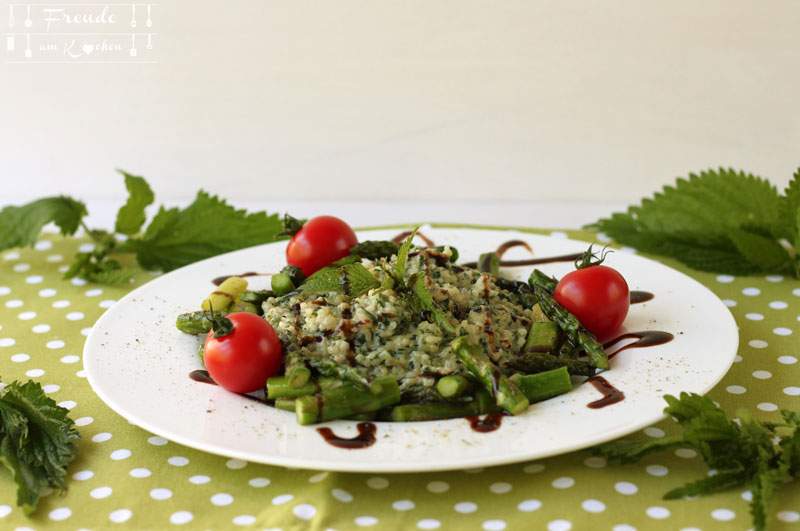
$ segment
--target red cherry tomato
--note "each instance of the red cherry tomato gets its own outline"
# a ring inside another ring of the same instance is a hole
[[[630,302],[629,287],[620,273],[613,269],[602,265],[593,265],[568,273],[558,283],[554,291],[554,299],[566,309],[575,315],[583,326],[601,340],[607,338],[619,329],[627,314]]]
[[[305,276],[309,276],[318,270],[348,255],[349,249],[358,243],[358,239],[349,225],[340,219],[332,216],[320,216],[310,220],[297,232],[289,243],[286,250],[287,263],[301,268]]]
[[[229,334],[215,339],[213,329],[207,337],[203,354],[204,362],[210,376],[220,385],[227,390],[238,393],[245,393],[264,388],[267,378],[278,374],[282,360],[282,349],[280,341],[272,326],[261,317],[251,313],[242,312],[230,314],[226,317],[233,323],[233,329]]]

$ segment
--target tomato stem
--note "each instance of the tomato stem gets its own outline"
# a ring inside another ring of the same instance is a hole
[[[210,315],[209,320],[211,323],[211,329],[213,332],[215,338],[220,338],[229,335],[233,330],[233,322],[223,315],[218,312],[214,312],[212,307],[209,312]]]
[[[282,221],[283,229],[280,233],[276,234],[275,239],[284,236],[292,237],[300,231],[303,227],[305,223],[305,220],[301,220],[293,217],[286,212]]]
[[[604,246],[600,253],[599,258],[592,250],[594,244],[590,244],[590,248],[574,261],[576,269],[581,269],[602,264],[610,252],[614,251],[607,248],[609,246]]]

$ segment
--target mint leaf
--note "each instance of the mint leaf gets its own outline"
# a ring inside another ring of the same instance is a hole
[[[731,170],[720,169],[690,175],[688,179],[678,179],[675,186],[667,186],[652,198],[643,200],[640,206],[630,207],[626,213],[616,213],[609,218],[598,221],[593,227],[604,232],[618,242],[635,247],[640,251],[673,257],[694,268],[701,270],[740,275],[765,272],[795,274],[794,256],[779,242],[788,235],[785,226],[790,200],[779,195],[775,187],[764,179]]]
[[[161,269],[167,271],[219,254],[272,241],[282,228],[278,214],[269,215],[263,212],[248,214],[243,210],[237,210],[221,199],[201,191],[193,203],[183,210],[176,208],[166,209],[162,206],[142,237],[129,239],[117,248],[118,252],[133,251],[142,267],[149,269]]]
[[[23,384],[14,381],[0,393],[0,461],[11,471],[18,486],[18,505],[23,506],[25,513],[30,515],[35,509],[42,489],[48,486],[62,490],[66,488],[65,480],[67,463],[71,460],[77,447],[73,441],[79,438],[73,422],[67,415],[68,411],[45,395],[39,383],[30,381]]]
[[[141,228],[145,221],[145,207],[153,203],[154,199],[154,194],[144,178],[129,174],[122,170],[118,170],[125,178],[125,184],[129,194],[126,204],[119,209],[116,220],[115,231],[122,234],[131,235],[136,234]]]
[[[405,270],[409,251],[413,240],[419,227],[416,227],[400,247],[399,251],[397,253],[397,260],[392,269],[392,275],[395,281],[399,286],[403,286],[405,283]]]
[[[438,325],[443,331],[454,334],[457,330],[450,320],[447,314],[436,306],[431,293],[426,284],[426,277],[418,273],[414,273],[409,278],[408,285],[411,290],[412,298],[412,305],[415,309],[428,315],[428,320]]]
[[[343,293],[352,297],[356,297],[372,289],[380,286],[380,282],[359,262],[344,264],[340,266],[330,266],[317,271],[309,277],[300,285],[299,290],[306,292],[334,292]]]
[[[0,211],[0,250],[16,247],[32,246],[36,241],[39,234],[44,226],[51,222],[55,223],[63,235],[71,235],[76,232],[82,219],[87,213],[85,205],[81,202],[65,196],[59,196],[40,199],[22,206],[7,206]]]

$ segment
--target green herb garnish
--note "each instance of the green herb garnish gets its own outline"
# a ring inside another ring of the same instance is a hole
[[[719,169],[690,175],[688,179],[679,179],[675,186],[667,186],[651,199],[644,199],[640,206],[630,207],[626,213],[617,213],[590,226],[605,233],[618,242],[635,247],[640,251],[673,257],[698,270],[739,275],[762,273],[785,274],[800,277],[800,168],[782,195],[765,179],[732,170]]]
[[[762,531],[766,528],[768,509],[774,495],[785,480],[800,477],[800,413],[782,410],[784,423],[763,423],[753,419],[747,411],[737,411],[738,419],[732,421],[710,398],[695,394],[681,393],[680,399],[668,395],[664,397],[669,406],[663,410],[684,427],[683,434],[645,442],[631,442],[619,441],[601,445],[593,449],[595,454],[627,464],[636,462],[652,453],[677,448],[693,448],[716,473],[667,492],[663,498],[668,499],[707,494],[742,485],[748,486],[752,493],[750,509],[756,531]]]
[[[110,256],[132,252],[141,266],[146,269],[168,271],[218,254],[273,241],[283,228],[279,215],[262,212],[248,214],[229,205],[224,200],[200,190],[193,203],[184,209],[161,207],[146,229],[141,233],[146,219],[145,208],[154,202],[154,194],[143,177],[134,176],[120,170],[129,193],[126,204],[119,209],[113,232],[88,229],[82,219],[88,214],[84,203],[65,196],[40,199],[22,206],[8,206],[0,210],[0,251],[14,247],[33,246],[44,225],[54,221],[63,235],[72,235],[82,226],[97,247],[91,252],[77,253],[73,264],[63,278],[79,277],[94,282],[109,284],[127,282],[134,272]],[[118,240],[118,236],[128,237],[123,241]]]
[[[42,490],[50,486],[61,491],[66,489],[65,479],[67,463],[72,460],[76,447],[73,441],[80,438],[79,433],[74,429],[72,420],[67,416],[68,410],[59,406],[44,393],[39,383],[31,381],[22,384],[15,381],[0,391],[0,462],[10,470],[17,484],[17,505],[22,506],[26,515],[31,514],[36,508]]]

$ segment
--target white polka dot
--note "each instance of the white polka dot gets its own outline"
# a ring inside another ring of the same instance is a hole
[[[778,520],[789,523],[800,521],[800,513],[793,511],[781,511],[776,514]]]
[[[681,448],[676,450],[675,451],[675,455],[679,457],[687,459],[689,458],[693,458],[697,456],[697,452],[695,450],[687,448]]]
[[[251,486],[257,488],[262,488],[268,486],[271,482],[271,480],[267,478],[257,477],[258,478],[253,478],[247,483]]]
[[[156,500],[165,500],[170,498],[173,494],[171,490],[164,488],[155,488],[150,491],[150,497]]]
[[[794,386],[784,387],[783,392],[787,395],[792,396],[796,396],[800,395],[800,387],[799,387]]]
[[[519,503],[517,507],[519,511],[526,512],[532,512],[537,510],[541,508],[542,504],[539,500],[533,499],[525,500]]]
[[[30,265],[26,263],[21,263],[13,266],[13,270],[16,272],[25,272],[29,270],[30,270]]]
[[[592,513],[600,513],[605,511],[606,507],[604,503],[598,500],[592,499],[587,499],[582,504],[582,508],[586,511]]]
[[[107,486],[102,486],[104,487],[99,487],[94,489],[90,492],[90,496],[95,499],[101,499],[106,498],[112,494],[113,490],[112,488]]]
[[[63,255],[59,254],[57,254],[47,255],[46,260],[47,262],[54,263],[61,262],[63,259]]]
[[[653,476],[659,477],[664,476],[668,474],[668,469],[661,465],[650,465],[646,467],[647,473]]]
[[[23,320],[30,320],[36,317],[37,313],[31,311],[27,312],[23,312],[17,315],[18,319]]]
[[[467,514],[474,513],[478,508],[476,504],[472,502],[459,502],[454,506],[454,510],[459,513],[463,514]]]
[[[768,379],[772,377],[772,373],[768,371],[760,370],[752,372],[752,376],[758,379]]]
[[[107,441],[112,438],[112,434],[107,432],[102,432],[93,436],[92,439],[93,442],[99,443]]]
[[[588,467],[596,469],[605,467],[607,463],[605,459],[601,457],[597,456],[592,456],[584,460],[584,465]]]
[[[740,355],[736,355],[734,359],[734,362],[737,363],[741,362],[743,359]]]
[[[9,287],[5,286],[0,286],[0,296],[2,296],[7,295],[11,293],[11,289]]]
[[[524,472],[528,474],[535,474],[540,472],[544,470],[545,469],[545,465],[537,463],[533,463],[535,464],[526,465],[523,469],[523,473]]]
[[[788,307],[787,303],[783,301],[773,301],[769,303],[770,308],[779,310],[784,309]]]
[[[187,458],[180,456],[172,456],[174,457],[170,457],[167,461],[170,465],[180,467],[188,465],[189,461]]]
[[[68,355],[63,357],[59,360],[63,363],[68,364],[77,363],[80,359],[78,356],[74,355]]]
[[[784,356],[777,357],[777,361],[782,364],[793,364],[798,362],[797,358],[793,356],[789,356],[788,355]]]
[[[433,481],[427,484],[427,490],[433,493],[443,493],[449,490],[450,487],[448,483],[441,481]]]
[[[335,488],[331,492],[332,496],[339,501],[345,503],[349,503],[353,501],[353,495],[343,489]]]
[[[241,469],[247,466],[247,461],[239,459],[229,459],[226,463],[227,468],[236,470]]]
[[[0,505],[0,518],[4,518],[9,515],[12,511],[11,507],[7,505]]]
[[[564,489],[572,487],[575,483],[574,479],[569,477],[559,477],[552,482],[552,486],[560,489]]]
[[[328,477],[329,473],[327,472],[322,472],[310,477],[308,481],[311,483],[316,483],[320,482],[324,480]]]
[[[648,427],[643,430],[645,434],[651,437],[655,438],[659,438],[664,437],[665,433],[663,430],[656,427]]]
[[[737,302],[733,300],[729,299],[722,299],[723,304],[727,307],[733,307],[737,306]]]
[[[785,278],[781,275],[768,275],[764,278],[769,282],[774,282],[772,283],[780,282]]]
[[[746,388],[742,386],[736,385],[733,385],[726,387],[727,392],[731,393],[732,394],[742,394],[746,392]]]
[[[646,513],[650,518],[657,519],[664,519],[670,516],[670,511],[666,508],[658,506],[652,506],[647,509]]]
[[[59,349],[64,347],[65,346],[65,342],[61,340],[53,340],[46,343],[46,347],[49,349]]]
[[[20,307],[25,303],[22,301],[17,299],[13,299],[8,301],[4,305],[9,308],[15,308]]]
[[[602,232],[598,232],[595,236],[597,240],[603,243],[609,243],[612,241],[610,237],[606,234]]]
[[[84,481],[89,479],[93,477],[94,475],[93,471],[88,470],[84,470],[76,473],[72,476],[74,480],[80,481]]]
[[[134,468],[129,472],[130,476],[134,477],[135,478],[144,478],[148,477],[152,474],[150,470],[146,468]]]
[[[31,357],[27,354],[23,353],[19,353],[12,356],[11,357],[11,361],[19,363],[28,361]]]
[[[502,531],[506,529],[506,522],[502,520],[488,520],[483,523],[482,528],[486,531]]]
[[[39,296],[44,297],[51,297],[57,294],[57,290],[50,288],[41,289],[38,293]]]
[[[40,240],[35,243],[33,247],[36,250],[42,251],[51,249],[52,247],[52,242],[47,240]]]
[[[618,524],[618,525],[613,526],[612,531],[637,531],[636,528],[630,525],[626,524]]]
[[[431,530],[438,529],[441,525],[440,521],[433,519],[424,519],[417,522],[417,528],[424,530]]]
[[[129,458],[131,455],[131,451],[127,449],[121,449],[113,451],[110,455],[111,460],[123,460]]]
[[[49,514],[49,518],[55,521],[61,521],[66,519],[70,517],[72,513],[71,509],[67,508],[59,508],[52,510]]]
[[[97,288],[95,289],[91,289],[85,292],[85,295],[91,297],[97,296],[103,293],[102,289]]]
[[[291,494],[285,494],[274,497],[272,500],[272,504],[275,505],[281,505],[290,501],[295,497]]]
[[[413,501],[407,500],[400,500],[393,502],[392,506],[394,510],[401,511],[406,511],[414,509],[415,505]]]
[[[104,300],[99,303],[100,308],[109,308],[115,304],[116,300]]]
[[[764,319],[763,315],[759,313],[747,313],[745,316],[747,319],[755,321],[760,321]]]
[[[371,477],[366,482],[367,486],[373,489],[378,489],[378,490],[387,488],[389,486],[389,482],[386,478],[380,477]]]
[[[293,514],[297,517],[303,520],[309,520],[313,518],[316,514],[317,510],[313,505],[307,504],[299,504],[293,508]]]
[[[218,493],[211,496],[210,500],[213,505],[220,506],[225,506],[229,505],[233,502],[233,498],[230,494],[224,493]]]
[[[95,250],[95,244],[93,243],[83,243],[78,248],[80,252],[91,252]]]
[[[92,423],[94,419],[91,417],[80,417],[82,418],[78,418],[75,422],[75,425],[80,427],[85,426]]]
[[[767,402],[762,402],[764,403],[759,403],[756,407],[760,410],[769,412],[778,410],[778,406],[776,404]]]
[[[255,516],[249,515],[238,515],[231,520],[235,525],[244,526],[248,526],[253,524],[256,520]]]
[[[81,334],[87,337],[92,330],[91,326],[87,328],[83,328],[81,331]]]
[[[750,490],[746,490],[742,492],[741,497],[744,500],[749,502],[752,501],[752,493]]]
[[[27,376],[32,378],[39,377],[45,374],[45,371],[41,369],[31,369],[25,373],[26,375]]]
[[[52,307],[57,308],[64,308],[69,306],[70,302],[66,300],[60,300],[52,303]]]
[[[553,520],[547,524],[547,531],[570,531],[572,528],[572,523],[566,520],[560,519],[558,520]]]
[[[35,333],[39,334],[48,332],[51,328],[49,325],[45,324],[39,324],[32,327],[32,331]]]
[[[26,283],[31,284],[37,284],[42,282],[44,278],[40,275],[34,275],[27,277],[25,280]]]
[[[489,486],[489,490],[493,493],[498,494],[504,494],[510,492],[512,489],[512,485],[506,482],[496,482]]]
[[[628,495],[632,495],[638,492],[638,488],[635,484],[630,482],[623,481],[621,482],[617,482],[614,487],[617,492],[621,494]]]
[[[355,524],[361,527],[366,527],[374,525],[378,522],[377,518],[370,516],[359,516],[354,519]]]
[[[187,511],[179,511],[174,513],[170,517],[170,522],[177,525],[185,524],[193,520],[194,516],[191,512]]]
[[[8,261],[13,260],[19,259],[20,255],[18,252],[14,251],[13,252],[9,252],[5,253],[4,260]]]
[[[729,509],[721,508],[720,509],[716,509],[711,512],[712,518],[719,521],[729,521],[735,518],[735,513]]]
[[[752,287],[747,287],[742,290],[742,294],[749,296],[756,296],[760,294],[761,292],[758,288]]]
[[[797,296],[800,296],[800,288],[797,288],[793,289],[792,293]]]
[[[158,436],[152,436],[147,439],[147,442],[152,445],[159,446],[167,445],[168,441],[162,437]]]
[[[109,514],[109,520],[115,523],[124,523],[132,517],[132,512],[128,509],[119,509],[114,511]]]
[[[55,384],[51,384],[43,386],[43,391],[46,393],[54,393],[60,390],[60,386]]]
[[[774,329],[773,328],[773,333],[780,336],[786,336],[791,335],[792,331],[791,329],[783,327],[779,327]]]
[[[83,319],[86,316],[81,312],[71,312],[65,315],[65,317],[69,320],[70,320],[74,321]]]
[[[721,283],[729,283],[733,282],[734,278],[733,276],[727,275],[718,275],[716,278],[717,281]]]

